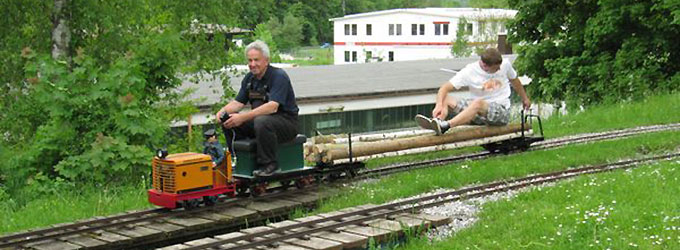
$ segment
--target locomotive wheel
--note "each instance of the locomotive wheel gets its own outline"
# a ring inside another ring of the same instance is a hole
[[[215,205],[218,201],[218,197],[216,196],[204,196],[203,199],[205,205],[207,206],[211,206]]]
[[[295,184],[298,189],[303,189],[303,188],[311,183],[310,177],[303,177],[295,181]]]
[[[250,192],[253,197],[258,197],[265,193],[267,184],[265,183],[266,184],[255,185],[250,187]]]
[[[284,180],[280,181],[280,182],[282,189],[286,190],[287,189],[289,188],[291,184],[291,180]]]
[[[249,195],[247,191],[248,191],[248,187],[239,185],[239,186],[236,187],[236,192],[237,196],[242,197],[247,197]]]
[[[200,203],[198,199],[192,199],[190,200],[186,200],[184,203],[184,208],[187,210],[191,210],[198,207]]]

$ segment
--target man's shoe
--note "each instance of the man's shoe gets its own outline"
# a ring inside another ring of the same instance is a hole
[[[448,123],[448,122],[441,120],[437,118],[429,118],[420,114],[419,114],[415,116],[415,119],[419,126],[425,129],[427,129],[435,131],[436,135],[441,135],[447,131],[450,127]]]
[[[259,170],[257,170],[253,171],[253,175],[257,177],[266,177],[270,176],[278,170],[279,168],[275,163],[272,163],[268,164]]]

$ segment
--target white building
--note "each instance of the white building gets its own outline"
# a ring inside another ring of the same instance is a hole
[[[497,35],[506,33],[505,22],[515,16],[517,10],[464,8],[413,8],[409,9],[396,9],[349,15],[342,17],[331,19],[334,23],[334,64],[348,64],[381,61],[400,61],[451,58],[451,47],[456,37],[458,23],[464,18],[467,22],[465,29],[469,45],[481,45],[493,43],[496,39]]]

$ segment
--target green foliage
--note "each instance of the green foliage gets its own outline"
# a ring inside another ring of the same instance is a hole
[[[456,33],[456,37],[451,48],[451,52],[454,57],[465,57],[470,56],[471,52],[470,48],[468,46],[468,41],[466,29],[467,21],[465,18],[461,18],[458,23]]]
[[[658,92],[666,92],[677,91],[680,84],[680,45],[676,41],[680,34],[677,9],[678,1],[659,0],[649,1],[593,1],[589,0],[569,1],[522,1],[512,0],[511,6],[520,11],[515,19],[510,22],[510,38],[513,43],[526,44],[517,49],[522,56],[516,62],[517,69],[533,78],[534,82],[528,90],[531,95],[544,101],[556,101],[565,100],[571,108],[595,103],[637,99]]]
[[[266,22],[266,29],[270,32],[273,39],[278,47],[283,50],[289,50],[300,45],[302,38],[302,25],[303,21],[298,18],[294,16],[292,12],[288,12],[283,19],[282,23],[277,17],[273,16]]]
[[[254,39],[261,40],[265,42],[268,46],[270,50],[270,56],[272,62],[280,62],[281,60],[279,54],[280,54],[277,43],[275,42],[272,34],[269,28],[268,29],[268,24],[260,24],[255,28],[254,35]],[[245,56],[244,57],[244,61],[246,61]]]
[[[0,8],[12,17],[0,20],[2,27],[11,27],[0,34],[0,55],[8,61],[0,66],[1,83],[0,140],[0,180],[4,194],[8,194],[19,205],[51,190],[75,188],[89,183],[106,184],[139,179],[149,172],[149,160],[155,148],[173,142],[168,135],[170,121],[179,118],[183,119],[197,111],[194,104],[183,100],[187,95],[176,90],[184,76],[196,72],[202,72],[190,81],[223,73],[220,69],[232,63],[236,53],[226,49],[236,47],[221,33],[223,29],[238,26],[237,16],[241,7],[238,3],[230,1],[189,1],[183,2],[122,0],[118,1],[72,1],[69,23],[72,35],[68,63],[50,59],[51,37],[51,1],[3,1]],[[224,88],[227,95],[234,92],[229,88]]]

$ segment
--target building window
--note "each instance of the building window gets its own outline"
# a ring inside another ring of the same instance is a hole
[[[389,51],[388,55],[389,54],[388,62],[389,61],[394,61],[394,53],[393,51]]]
[[[372,51],[366,51],[366,56],[365,54],[366,60],[366,62],[370,62],[369,61],[372,57]]]
[[[370,35],[368,36],[372,35],[372,25],[370,24],[366,24],[366,35]]]
[[[348,51],[344,51],[344,60],[345,62],[349,62],[350,60],[350,52]]]
[[[402,35],[402,25],[400,24],[389,24],[389,35],[394,35],[396,34],[398,36]],[[396,26],[396,30],[395,32],[395,28]]]
[[[412,31],[411,34],[414,35],[424,35],[425,31],[425,25],[423,24],[412,24],[411,27]]]
[[[485,33],[486,23],[484,21],[480,21],[478,25],[478,34],[480,34],[480,35]]]
[[[348,35],[346,36],[350,35],[350,26],[349,24],[345,24],[344,27],[345,35]]]
[[[357,24],[352,24],[352,35],[356,36],[357,34]]]
[[[352,62],[357,62],[357,53],[356,51],[352,51]]]
[[[499,23],[500,29],[499,27],[500,33],[505,33],[506,31],[506,27],[504,23]]]
[[[448,35],[448,23],[435,23],[434,26],[435,31],[435,35]]]
[[[473,25],[472,23],[468,23],[466,29],[467,34],[471,35],[473,31]]]

